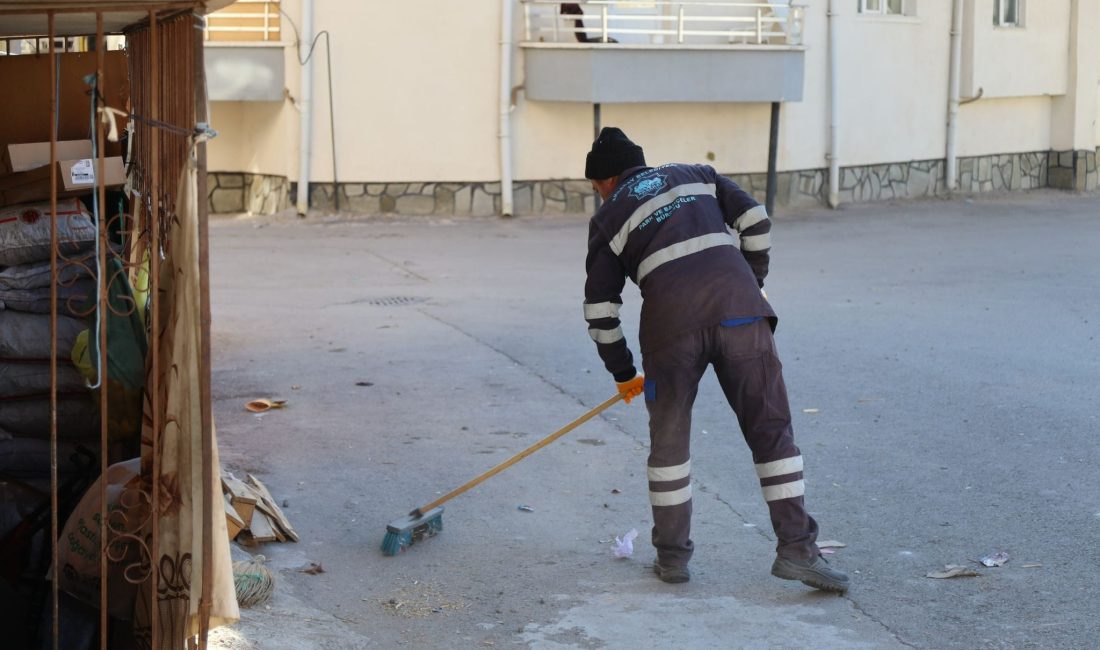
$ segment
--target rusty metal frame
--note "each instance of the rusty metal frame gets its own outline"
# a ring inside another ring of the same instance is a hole
[[[158,352],[160,344],[159,281],[161,248],[166,243],[162,202],[167,210],[174,210],[173,191],[163,191],[161,170],[168,172],[169,180],[187,164],[188,146],[160,147],[167,136],[181,137],[181,132],[207,119],[201,30],[195,29],[193,11],[201,8],[202,3],[194,0],[123,4],[89,2],[80,7],[50,3],[0,9],[0,15],[46,14],[50,61],[50,305],[50,498],[51,564],[58,567],[59,555],[58,388],[58,308],[60,264],[74,261],[59,258],[58,205],[58,53],[55,41],[57,14],[94,13],[96,18],[96,94],[104,87],[105,52],[104,13],[146,11],[149,23],[137,27],[148,31],[148,77],[130,92],[148,92],[148,120],[141,125],[146,136],[135,156],[147,163],[141,181],[141,200],[134,212],[148,211],[149,292],[152,305],[149,310],[150,332],[149,347],[152,384],[145,387],[153,403],[152,468],[148,498],[150,502],[150,546],[144,556],[149,565],[151,630],[150,647],[184,639],[159,639],[157,595],[160,577],[159,534],[162,408]],[[202,480],[203,553],[198,637],[187,640],[188,645],[206,648],[212,604],[213,494],[211,386],[209,267],[205,143],[195,144],[198,172],[200,330],[199,373],[201,406]],[[101,525],[99,565],[100,648],[109,648],[108,514],[107,509],[107,473],[110,454],[107,375],[107,327],[100,327],[98,343],[100,387],[100,475],[99,488]],[[98,309],[103,316],[110,310],[107,258],[110,254],[105,185],[98,184],[97,197],[101,210],[99,229]],[[53,649],[59,650],[61,623],[58,580],[52,580],[50,591]],[[96,118],[95,127],[97,178],[106,178],[105,126]],[[161,22],[187,15],[188,29],[165,29],[161,36]],[[161,55],[163,51],[179,51],[191,47],[191,53],[180,62]],[[192,83],[162,85],[162,80],[180,73]]]
[[[57,445],[58,441],[57,414],[57,347],[58,329],[57,325],[58,263],[56,252],[59,246],[57,227],[57,182],[58,101],[55,32],[55,16],[53,12],[48,13],[50,85],[50,200],[51,210],[50,229],[51,235],[50,258],[51,269],[50,300],[50,457],[51,489],[51,566],[57,566],[59,560],[58,539],[60,532],[59,522]],[[59,583],[54,579],[51,583],[52,644],[53,650],[59,650],[60,619],[59,614]]]

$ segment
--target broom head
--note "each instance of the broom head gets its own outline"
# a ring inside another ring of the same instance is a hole
[[[443,526],[442,521],[443,507],[437,507],[425,513],[421,513],[419,509],[413,511],[408,515],[392,522],[387,525],[387,531],[381,547],[384,554],[390,556],[396,555],[405,550],[415,542],[431,537],[441,532]]]

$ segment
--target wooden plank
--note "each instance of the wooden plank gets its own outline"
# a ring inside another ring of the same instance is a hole
[[[293,527],[283,513],[276,504],[276,501],[264,484],[252,475],[248,473],[247,478],[251,482],[254,489],[254,493],[260,497],[257,507],[272,518],[274,524],[290,539],[295,542],[299,542],[299,537]]]
[[[272,523],[266,515],[261,513],[253,516],[252,523],[249,529],[253,538],[257,542],[277,541],[277,536]]]
[[[223,494],[225,505],[225,510],[228,533],[228,537],[230,541],[234,540],[241,531],[246,528],[245,522],[241,518],[232,504],[228,494]]]
[[[229,473],[223,472],[222,481],[223,490],[229,495],[231,503],[243,522],[246,529],[250,526],[258,500],[257,494],[246,484]]]

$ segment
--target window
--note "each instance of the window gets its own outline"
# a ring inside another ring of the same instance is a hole
[[[894,15],[906,15],[906,0],[859,0],[859,12],[865,14]]]
[[[1021,27],[1023,23],[1021,13],[1021,0],[994,0],[994,13],[993,22],[995,26]]]

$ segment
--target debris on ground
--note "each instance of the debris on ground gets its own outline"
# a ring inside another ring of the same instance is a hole
[[[626,558],[632,556],[633,552],[633,541],[638,535],[638,531],[633,528],[621,537],[623,538],[616,537],[614,541],[614,545],[612,549],[613,554],[618,558]]]
[[[229,539],[238,541],[246,545],[272,541],[299,541],[298,535],[265,485],[251,474],[247,475],[248,482],[238,479],[231,473],[223,471],[221,477],[226,518]]]
[[[801,412],[808,414],[815,414],[819,413],[819,409],[817,408],[804,408]]]
[[[611,491],[612,494],[621,494],[622,491],[618,488],[613,488]]]
[[[979,560],[981,564],[987,567],[1001,567],[1009,561],[1009,556],[1007,552],[1002,551],[985,556],[984,556]]]
[[[1026,563],[1021,565],[1021,568],[1041,568],[1043,565],[1040,563]]]
[[[518,505],[517,508],[518,510],[526,512],[534,512],[534,508],[532,506],[526,505]]]
[[[845,548],[848,544],[835,540],[825,540],[816,542],[819,549],[832,548]]]
[[[245,405],[245,409],[253,413],[263,413],[273,409],[284,409],[288,401],[284,399],[275,399],[261,398],[249,401]]]
[[[432,615],[465,609],[467,603],[460,601],[453,601],[445,598],[435,585],[413,581],[412,586],[408,588],[402,588],[396,593],[387,598],[378,599],[379,604],[390,612],[403,618],[424,618]]]
[[[311,562],[308,567],[298,569],[298,572],[307,574],[312,575],[317,575],[326,572],[321,563]]]
[[[928,578],[941,579],[945,579],[961,577],[977,577],[981,575],[975,570],[962,565],[948,564],[941,570],[929,572],[926,576]]]

